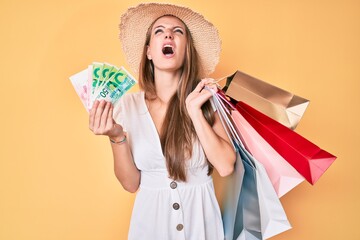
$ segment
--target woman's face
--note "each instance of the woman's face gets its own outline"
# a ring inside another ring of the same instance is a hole
[[[149,44],[147,50],[147,55],[148,59],[152,60],[156,70],[167,71],[179,71],[182,67],[184,62],[186,49],[186,45],[187,39],[185,26],[182,21],[175,17],[171,16],[165,16],[158,19],[153,25],[151,31],[151,35]]]

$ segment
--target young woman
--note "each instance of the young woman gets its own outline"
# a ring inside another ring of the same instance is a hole
[[[217,240],[224,239],[223,227],[219,207],[216,200],[211,174],[214,167],[222,177],[232,173],[235,161],[235,153],[217,114],[213,109],[210,100],[212,94],[208,89],[217,90],[211,80],[204,77],[213,71],[218,61],[220,49],[220,41],[217,30],[199,14],[187,8],[168,4],[146,3],[130,9],[122,16],[120,28],[120,37],[129,65],[139,72],[139,83],[141,91],[123,96],[115,106],[103,101],[95,103],[90,113],[90,128],[96,135],[105,135],[110,138],[114,160],[115,174],[126,191],[137,192],[129,232],[129,239],[157,239]]]

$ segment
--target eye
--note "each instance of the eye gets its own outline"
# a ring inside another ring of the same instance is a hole
[[[178,28],[173,31],[176,32],[177,32],[181,34],[184,34],[182,29]]]
[[[164,32],[163,31],[162,29],[156,29],[154,33],[155,35],[160,32]]]

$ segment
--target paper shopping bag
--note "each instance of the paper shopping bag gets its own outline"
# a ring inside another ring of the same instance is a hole
[[[241,158],[238,152],[235,165],[234,171],[231,175],[226,178],[225,183],[225,189],[223,201],[223,207],[222,216],[224,228],[225,239],[230,240],[234,239],[234,234],[236,214],[237,214],[236,210],[239,203],[240,193],[242,186],[244,174],[244,167]]]
[[[262,164],[266,171],[276,192],[279,198],[281,197],[299,184],[304,181],[304,177],[299,174],[271,145],[263,139],[259,133],[252,127],[238,111],[234,110],[231,115],[237,128],[239,131],[244,144],[246,148],[251,154],[257,160]]]
[[[256,183],[256,187],[258,199],[259,207],[259,214],[261,230],[262,239],[267,239],[290,229],[291,227],[281,203],[273,187],[265,169],[248,151],[241,146],[239,146],[241,156],[244,162],[251,162],[255,173]]]
[[[259,162],[255,159],[241,146],[239,146],[239,152],[245,171],[235,216],[235,221],[232,239],[227,234],[225,239],[248,240],[253,240],[267,239],[283,232],[291,228],[286,216],[285,212],[269,179],[265,170]]]
[[[243,102],[238,102],[236,108],[240,113],[263,138],[288,162],[308,181],[312,184],[316,182],[335,160],[335,156],[320,148],[300,135],[253,108]]]
[[[220,82],[226,81],[223,91],[229,96],[237,101],[242,101],[289,128],[295,129],[303,115],[309,103],[309,100],[293,94],[289,92],[263,81],[255,78],[240,71],[237,71],[232,75],[225,78]]]
[[[242,185],[238,202],[237,208],[235,208],[236,212],[235,219],[233,236],[232,240],[259,240],[263,239],[261,229],[260,209],[258,192],[257,190],[256,171],[254,166],[252,162],[247,158],[245,158],[243,152],[239,149],[239,153],[245,170]],[[230,237],[225,239],[231,239]]]

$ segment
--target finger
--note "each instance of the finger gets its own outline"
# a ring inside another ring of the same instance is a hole
[[[194,96],[191,100],[191,105],[197,108],[200,108],[206,101],[212,97],[212,93],[210,91],[206,90],[204,90]]]
[[[103,131],[106,127],[107,120],[110,108],[111,103],[109,102],[105,102],[104,110],[101,116],[100,123],[99,125],[101,130]]]
[[[103,100],[101,100],[97,108],[96,109],[94,120],[94,130],[96,130],[100,127],[102,112],[103,114],[105,103],[107,103]]]
[[[93,105],[90,111],[89,116],[89,127],[91,130],[95,129],[93,128],[94,126],[94,119],[97,107],[98,107],[99,103],[99,102],[100,101],[96,100]]]
[[[210,83],[206,85],[207,89],[207,90],[211,90],[216,93],[218,90],[217,84],[211,83]]]
[[[214,83],[215,80],[212,78],[205,78],[201,80],[204,82],[205,86],[206,85]]]
[[[215,86],[216,88],[216,81],[212,78],[205,78],[201,80],[201,81],[205,84],[203,85],[209,88],[211,88]],[[215,88],[214,89],[215,91]]]
[[[201,102],[201,104],[202,104],[208,100],[213,96],[213,94],[210,90],[206,89],[204,91],[200,91],[202,92],[197,96],[197,101]]]
[[[205,85],[203,81],[200,81],[193,91],[194,92],[199,92],[197,93],[201,92],[201,91]]]
[[[106,121],[106,129],[108,130],[112,129],[114,125],[114,121],[112,115],[113,117],[113,105],[111,105],[110,108]]]
[[[205,78],[201,80],[202,86],[202,87],[200,91],[200,92],[205,88],[209,88],[214,85],[214,81],[216,81],[212,78]]]

